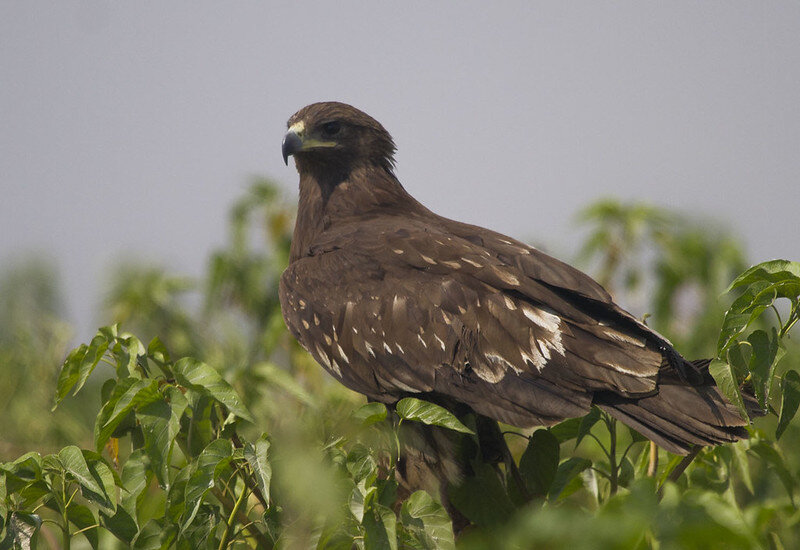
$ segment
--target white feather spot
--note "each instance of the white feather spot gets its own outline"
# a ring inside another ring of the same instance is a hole
[[[385,342],[383,344],[384,349],[386,352],[391,354],[392,352],[392,351],[389,345]]]
[[[517,305],[516,304],[512,298],[506,295],[504,295],[504,299],[506,307],[510,310],[512,310],[512,311],[517,309]]]
[[[426,350],[428,346],[426,342],[424,341],[420,335],[417,335],[418,340]]]
[[[341,372],[337,364],[334,368],[335,363],[331,361],[327,355],[318,345],[316,348],[318,361],[329,371],[333,370],[339,375],[341,375]]]
[[[330,360],[331,369],[335,372],[337,376],[341,377],[341,369],[335,359],[331,357]]]
[[[325,341],[328,346],[332,345],[332,340],[330,336],[326,334],[323,334],[323,337]]]
[[[504,282],[509,285],[514,286],[519,286],[519,279],[512,274],[502,269],[496,267],[492,267],[492,272],[500,278]]]
[[[404,351],[401,345],[399,344],[395,344],[395,346],[399,352],[400,354],[404,354]]]
[[[524,315],[530,320],[539,326],[550,332],[554,333],[558,332],[561,320],[558,316],[530,306],[524,303],[521,308]]]
[[[358,334],[359,333],[357,327],[352,327],[352,329],[354,334]]]
[[[420,255],[424,261],[432,265],[436,265],[436,261],[434,259],[427,256],[423,254],[420,254]]]
[[[463,266],[459,263],[455,261],[443,260],[439,262],[439,263],[445,266],[449,267],[453,269],[459,269]]]
[[[500,355],[495,353],[488,353],[484,355],[488,361],[494,365],[502,369],[506,370],[511,369],[518,373],[522,371],[516,368],[513,364]]]
[[[482,267],[482,264],[481,264],[470,259],[465,257],[460,258],[465,262],[475,267]]]
[[[637,338],[609,328],[604,328],[603,333],[615,340],[635,345],[638,347],[644,347],[645,345],[644,340]]]
[[[347,355],[345,353],[342,347],[337,342],[337,348],[340,355],[346,363],[349,363],[349,359]]]
[[[546,363],[552,356],[552,351],[564,356],[565,352],[562,342],[562,336],[560,331],[555,331],[549,335],[549,339],[544,337],[536,338],[532,331],[530,337],[530,346],[534,365],[540,370],[543,368]]]
[[[398,295],[395,295],[393,299],[392,308],[393,315],[397,316],[405,306],[406,302],[406,298]]]
[[[305,309],[306,305],[306,302],[302,299],[300,299],[298,303],[299,303],[300,307],[300,309]]]
[[[365,341],[364,343],[368,353],[370,355],[374,358],[376,357],[375,352],[374,354],[374,349],[369,343]]]
[[[442,351],[445,351],[446,347],[444,342],[439,336],[435,335],[434,334],[435,339],[438,343]]]
[[[639,377],[642,377],[642,372],[638,371],[632,370],[622,365],[609,361],[604,361],[603,364],[614,369],[614,370]]]
[[[310,326],[307,320],[304,319],[301,321],[303,326],[305,329],[309,329],[310,327]]]
[[[530,354],[526,352],[521,350],[521,355],[524,361],[530,364],[535,367],[538,371],[542,370],[546,363],[546,361],[538,351],[535,347],[533,340],[531,344],[533,347]]]
[[[393,249],[393,252],[397,254],[402,254],[405,252],[401,249]]]
[[[320,324],[320,320],[317,314],[314,314],[313,316],[314,324],[317,326],[321,325]]]

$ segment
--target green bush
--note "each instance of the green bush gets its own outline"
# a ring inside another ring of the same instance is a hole
[[[789,332],[800,316],[800,263],[772,260],[744,270],[744,254],[732,238],[658,209],[606,201],[588,208],[582,218],[592,226],[583,255],[622,304],[647,294],[651,322],[689,355],[716,357],[711,369],[724,392],[737,404],[746,387],[771,414],[754,422],[749,440],[703,451],[688,459],[651,448],[648,441],[598,410],[547,429],[528,431],[502,427],[516,467],[509,469],[477,454],[475,417],[457,418],[441,407],[415,399],[404,399],[393,410],[365,400],[333,382],[289,336],[284,327],[277,298],[277,281],[286,262],[293,215],[268,181],[258,181],[232,211],[230,244],[212,256],[207,279],[199,284],[156,267],[131,264],[118,268],[105,309],[116,324],[101,328],[91,342],[70,351],[59,372],[42,373],[67,351],[68,331],[58,315],[54,289],[46,276],[8,276],[5,292],[0,313],[0,370],[19,388],[42,387],[55,392],[56,414],[69,407],[69,422],[51,419],[41,398],[24,407],[8,393],[4,413],[4,463],[0,463],[0,548],[125,548],[534,548],[793,548],[800,545],[795,495],[800,475],[800,431],[793,419],[800,403],[799,354]],[[424,426],[459,444],[470,460],[474,474],[446,488],[455,512],[442,506],[435,487],[409,492],[394,475],[407,438]],[[26,435],[26,423],[49,427]],[[461,518],[455,540],[451,512]],[[100,395],[92,409],[81,397]]]

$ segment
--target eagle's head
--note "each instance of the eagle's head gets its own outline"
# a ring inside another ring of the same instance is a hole
[[[380,123],[365,113],[347,104],[336,102],[321,102],[309,105],[300,110],[291,117],[287,123],[288,131],[283,139],[282,152],[284,160],[288,165],[288,157],[294,155],[298,171],[322,171],[349,172],[359,166],[372,166],[379,167],[391,172],[394,164],[395,145],[390,135]]]

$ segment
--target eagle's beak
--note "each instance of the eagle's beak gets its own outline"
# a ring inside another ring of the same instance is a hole
[[[282,154],[285,164],[288,165],[288,157],[301,150],[303,146],[303,141],[296,131],[290,129],[284,136],[282,144]]]

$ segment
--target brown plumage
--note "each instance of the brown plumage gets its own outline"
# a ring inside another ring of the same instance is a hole
[[[616,305],[607,292],[587,275],[523,243],[490,230],[453,221],[434,214],[408,194],[393,173],[395,147],[390,135],[377,121],[349,105],[331,102],[308,105],[290,118],[283,148],[284,159],[293,154],[300,177],[300,199],[289,264],[281,279],[280,296],[284,318],[293,335],[327,371],[346,386],[374,400],[390,404],[409,394],[447,404],[465,404],[479,414],[517,426],[551,425],[566,418],[585,415],[593,403],[671,452],[686,454],[693,445],[714,445],[746,437],[745,421],[717,389],[703,362],[689,363],[663,338]]]

